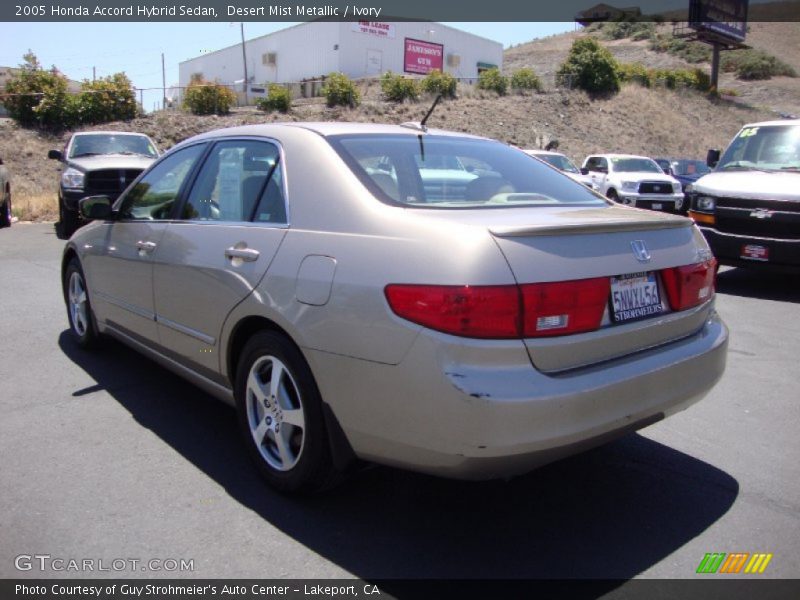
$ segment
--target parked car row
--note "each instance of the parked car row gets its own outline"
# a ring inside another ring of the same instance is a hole
[[[587,187],[604,195],[614,202],[636,207],[677,214],[687,214],[688,206],[683,188],[686,183],[695,181],[701,172],[708,172],[707,167],[696,166],[700,162],[687,159],[652,159],[648,157],[622,154],[602,154],[587,156],[579,170],[563,153],[540,150],[524,150],[530,155],[545,161]]]
[[[242,435],[260,473],[276,489],[295,492],[323,489],[356,461],[371,461],[449,477],[483,479],[514,475],[646,426],[698,402],[724,372],[728,333],[714,306],[716,261],[691,219],[632,208],[611,201],[533,157],[495,140],[430,129],[421,123],[400,126],[341,123],[288,123],[247,126],[211,132],[186,140],[157,159],[122,192],[129,167],[120,151],[96,168],[82,161],[74,138],[59,158],[70,162],[62,177],[65,208],[76,205],[87,225],[74,234],[64,248],[61,276],[71,334],[80,346],[91,348],[103,334],[115,337],[236,407]],[[672,181],[631,157],[605,155],[607,172],[588,171],[605,194],[615,186],[619,199],[678,201]]]

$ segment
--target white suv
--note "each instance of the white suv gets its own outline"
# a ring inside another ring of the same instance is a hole
[[[613,201],[637,207],[674,213],[680,212],[684,201],[681,184],[674,178],[665,174],[655,161],[648,157],[618,154],[589,155],[585,160],[581,172],[590,176],[598,191]]]

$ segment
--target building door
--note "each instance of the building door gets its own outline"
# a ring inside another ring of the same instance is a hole
[[[380,75],[382,71],[382,51],[380,50],[368,49],[366,59],[366,76]]]

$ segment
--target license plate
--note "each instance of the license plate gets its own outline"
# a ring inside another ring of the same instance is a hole
[[[653,203],[650,207],[654,210],[662,210],[663,206],[661,203]]]
[[[611,296],[612,320],[616,323],[621,323],[649,317],[663,313],[663,309],[655,273],[649,272],[631,274],[611,277]]]
[[[743,259],[766,262],[769,260],[769,248],[761,245],[748,244],[741,247],[740,257]]]

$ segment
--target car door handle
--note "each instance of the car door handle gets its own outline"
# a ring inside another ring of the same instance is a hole
[[[260,252],[254,249],[246,248],[239,248],[231,247],[225,250],[225,257],[232,259],[240,259],[246,262],[252,262],[257,260],[260,256]]]
[[[147,241],[143,241],[139,240],[136,244],[137,249],[146,253],[150,253],[156,248],[157,244],[153,242]]]

